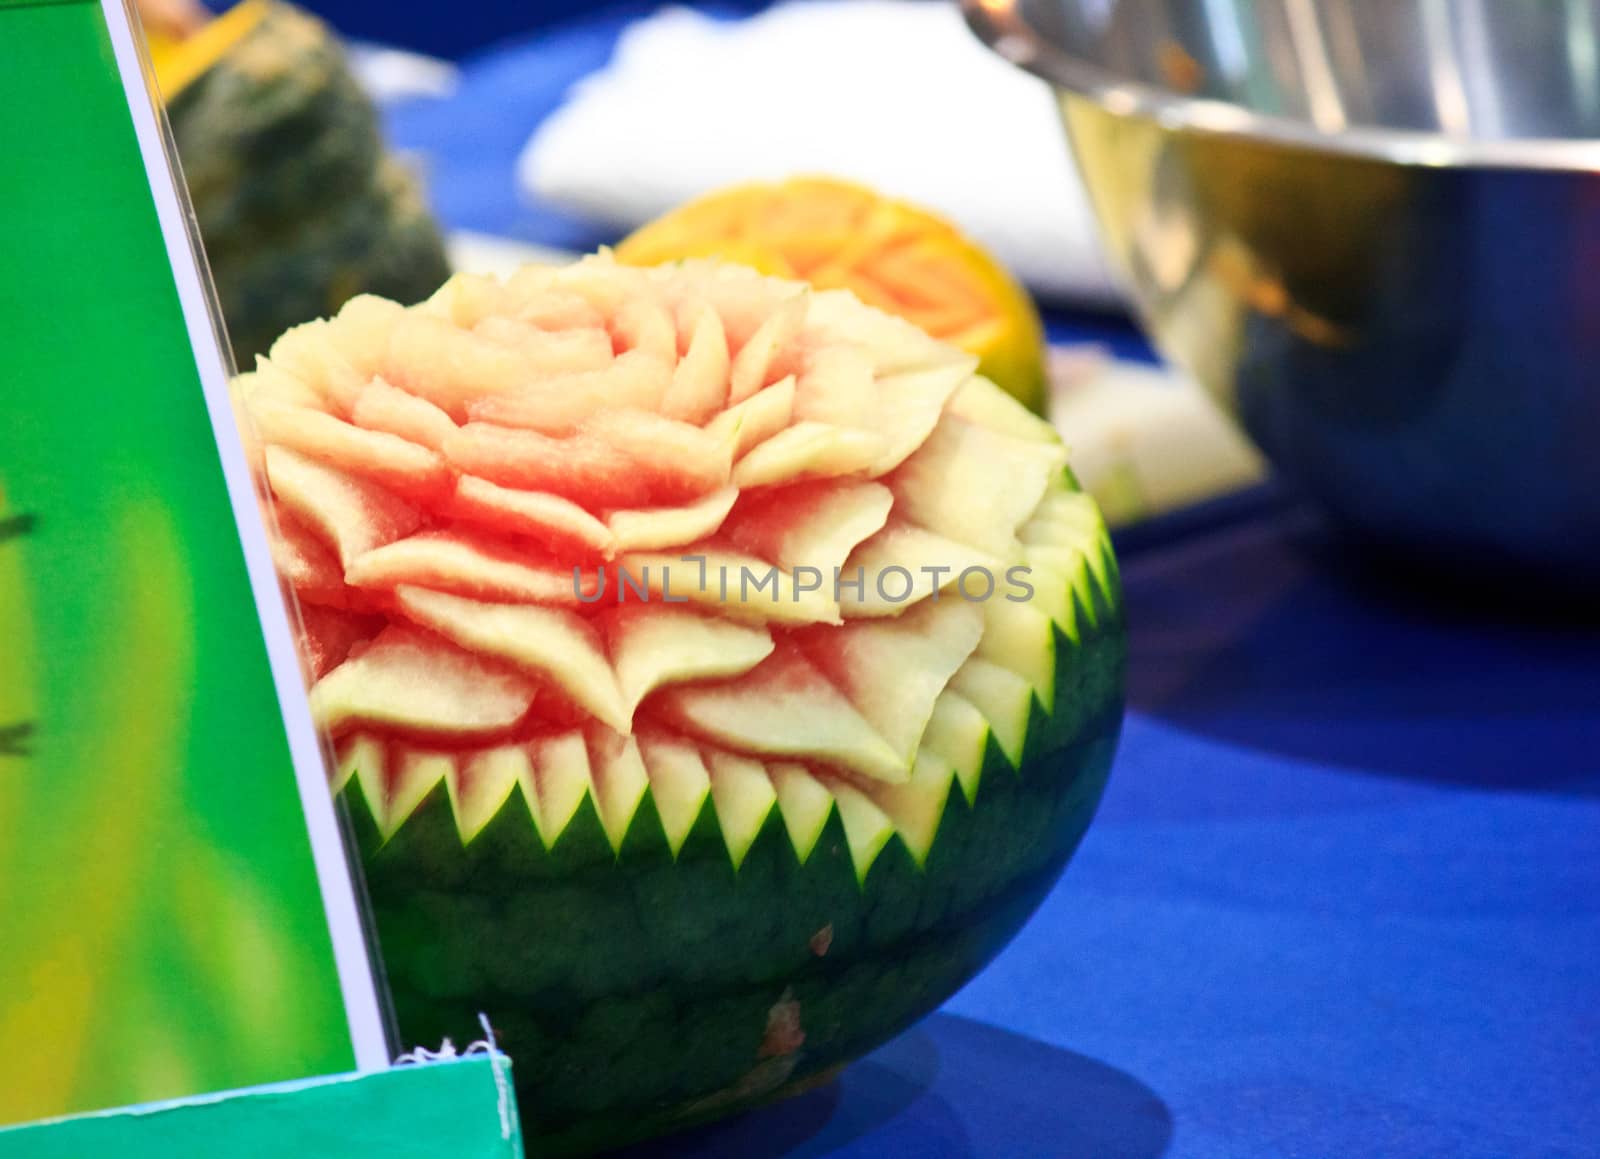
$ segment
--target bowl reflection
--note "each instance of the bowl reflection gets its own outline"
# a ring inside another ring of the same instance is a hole
[[[965,0],[969,23],[996,51],[1051,81],[1108,247],[1129,281],[1149,332],[1167,355],[1191,370],[1273,461],[1349,527],[1378,542],[1453,567],[1583,586],[1600,579],[1600,140],[1600,21],[1587,2],[1496,5],[1480,2],[1311,0]]]

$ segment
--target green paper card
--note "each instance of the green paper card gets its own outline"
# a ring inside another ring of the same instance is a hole
[[[0,1123],[384,1065],[388,1054],[365,941],[288,624],[229,407],[226,362],[130,18],[118,0],[0,0],[0,478]]]
[[[391,1159],[523,1159],[509,1061],[500,1055],[477,1054],[452,1060],[398,1067],[379,1073],[310,1080],[100,1113],[0,1130],[0,1154],[9,1159],[81,1159],[115,1153],[122,1159],[346,1159],[355,1154]]]

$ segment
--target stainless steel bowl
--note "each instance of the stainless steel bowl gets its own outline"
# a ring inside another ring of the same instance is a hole
[[[1149,331],[1166,354],[1195,373],[1286,476],[1298,481],[1344,523],[1371,538],[1454,566],[1587,586],[1600,582],[1600,139],[1600,90],[1600,5],[1573,0],[962,0],[969,24],[995,51],[1052,82],[1108,247],[1130,282]]]

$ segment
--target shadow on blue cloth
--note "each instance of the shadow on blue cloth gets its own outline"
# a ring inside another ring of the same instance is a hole
[[[741,1159],[843,1159],[847,1157],[946,1159],[972,1156],[1010,1159],[1036,1154],[1040,1139],[1053,1140],[1049,1154],[1064,1159],[1155,1159],[1165,1152],[1172,1133],[1172,1116],[1160,1097],[1132,1076],[1088,1057],[963,1017],[940,1013],[848,1069],[830,1085],[740,1117],[629,1150],[626,1159],[737,1156]]]
[[[1384,578],[1307,515],[1278,512],[1156,552],[1123,554],[1131,637],[1130,706],[1153,717],[1220,741],[1350,770],[1459,785],[1600,795],[1600,629],[1593,610],[1552,607],[1534,590],[1476,594],[1445,579]]]

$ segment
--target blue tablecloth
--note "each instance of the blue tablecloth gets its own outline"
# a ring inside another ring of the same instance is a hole
[[[1130,531],[1122,545],[1132,646],[1130,708],[1123,747],[1101,814],[1074,862],[1023,935],[939,1014],[847,1072],[836,1086],[645,1151],[650,1155],[920,1157],[1496,1157],[1600,1155],[1600,626],[1542,612],[1535,592],[1513,607],[1453,607],[1377,584],[1346,567],[1345,551],[1294,503],[1261,492]],[[392,110],[393,137],[429,156],[436,204],[451,225],[580,248],[608,239],[604,231],[517,199],[510,164],[529,133],[570,82],[606,60],[621,20],[608,15],[470,59],[457,98]],[[1122,351],[1142,351],[1125,320],[1058,316],[1057,337],[1110,339]]]

